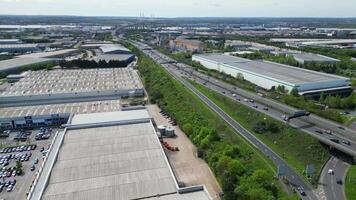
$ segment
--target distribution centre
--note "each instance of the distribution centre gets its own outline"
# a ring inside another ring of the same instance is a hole
[[[279,86],[284,86],[285,89],[290,92],[294,88],[302,95],[313,95],[318,94],[319,96],[321,92],[328,93],[346,93],[351,91],[350,80],[351,79],[335,75],[323,73],[276,63],[267,61],[256,61],[223,54],[204,54],[202,55],[193,55],[192,60],[200,63],[207,68],[228,74],[234,77],[241,76],[246,80],[258,86],[267,90],[275,89]]]

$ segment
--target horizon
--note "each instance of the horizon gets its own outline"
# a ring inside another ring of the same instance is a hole
[[[317,0],[311,2],[307,0],[290,1],[272,0],[238,0],[234,1],[228,0],[208,0],[202,1],[192,0],[182,0],[178,2],[171,2],[168,4],[163,0],[154,0],[150,1],[136,0],[123,0],[119,1],[109,0],[104,1],[94,0],[89,1],[81,0],[74,1],[66,0],[54,1],[56,0],[0,0],[1,5],[0,10],[0,15],[34,15],[75,16],[100,17],[110,16],[113,17],[142,17],[143,15],[149,18],[179,18],[189,16],[188,18],[205,18],[209,17],[234,18],[306,18],[355,18],[356,5],[353,0],[343,0],[339,3],[332,0]]]

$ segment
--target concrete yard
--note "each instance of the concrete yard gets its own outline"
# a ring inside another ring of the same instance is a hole
[[[209,193],[214,200],[220,199],[218,194],[222,191],[214,175],[205,161],[201,159],[196,156],[196,148],[194,145],[178,126],[174,127],[177,138],[165,138],[164,141],[168,142],[172,146],[180,148],[178,152],[172,152],[168,150],[165,150],[172,167],[173,171],[175,174],[178,182],[182,183],[186,186],[205,185]],[[159,113],[160,109],[155,105],[149,105],[148,109],[150,113],[157,125],[171,126],[166,118],[165,118]]]

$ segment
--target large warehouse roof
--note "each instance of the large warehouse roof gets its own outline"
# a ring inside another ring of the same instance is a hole
[[[254,61],[233,56],[221,54],[206,54],[204,55],[194,55],[193,57],[217,64],[218,63],[227,67],[233,68],[237,68],[256,75],[261,76],[265,78],[270,78],[282,82],[289,84],[296,85],[304,83],[329,81],[338,79],[347,80],[349,79],[339,76],[323,73],[313,71],[290,66],[266,61]]]
[[[89,120],[85,116],[81,125],[100,124],[90,128],[76,128],[67,130],[61,146],[58,150],[58,156],[51,171],[44,171],[41,175],[31,199],[56,200],[72,199],[101,200],[155,199],[184,200],[192,199],[197,200],[209,200],[210,198],[204,189],[197,192],[180,194],[179,195],[177,182],[168,161],[156,134],[151,121],[136,123],[129,123],[118,125],[104,126],[99,123],[110,122],[100,119],[104,114],[98,113]],[[144,116],[149,116],[147,110],[136,110],[134,111],[122,111],[118,112],[116,120],[126,121],[126,115],[132,116],[132,119],[140,119]],[[79,115],[74,117],[72,122],[75,123],[76,117],[83,118]],[[45,166],[51,166],[53,163],[46,162]],[[48,182],[45,186],[41,181]],[[44,193],[42,187],[46,187]],[[49,155],[56,155],[51,152]]]
[[[107,101],[102,101],[80,102],[76,103],[56,104],[39,105],[33,106],[11,107],[1,107],[0,110],[1,115],[0,118],[12,118],[28,116],[38,116],[67,113],[69,114],[73,113],[74,114],[93,113],[98,112],[109,112],[116,111],[120,110],[120,100],[109,100]]]
[[[128,49],[120,45],[116,44],[108,44],[100,46],[100,50],[105,54],[111,53],[115,53],[115,52],[119,51],[123,53],[130,53],[132,52]]]
[[[97,62],[101,60],[108,62],[111,61],[126,61],[130,59],[135,56],[132,54],[100,54],[102,55],[98,55],[93,58],[93,60],[95,60]]]
[[[126,68],[106,68],[104,69],[90,69],[68,70],[50,70],[32,71],[19,81],[12,86],[3,91],[0,96],[16,96],[31,95],[52,94],[82,92],[91,92],[113,90],[125,90],[142,89],[143,87],[138,75],[134,70]]]
[[[18,57],[22,57],[39,58],[60,58],[67,55],[78,52],[78,50],[76,49],[64,49],[60,50],[54,51],[43,52],[28,54],[26,54],[18,56]]]
[[[293,57],[296,59],[301,60],[305,62],[339,62],[340,60],[325,56],[317,54],[307,53],[299,53],[297,54],[293,54]]]
[[[21,57],[23,58],[17,58],[5,60],[0,61],[0,72],[4,71],[15,70],[23,66],[29,65],[36,64],[48,61],[51,61],[51,59],[43,58]]]
[[[4,60],[0,61],[0,72],[5,71],[15,70],[23,66],[41,63],[46,61],[50,61],[53,60],[49,58],[59,58],[66,55],[73,53],[77,51],[76,49],[64,49],[66,50],[62,50],[47,52],[34,53],[21,55],[12,59]]]

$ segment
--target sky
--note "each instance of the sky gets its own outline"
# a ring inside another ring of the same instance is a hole
[[[143,13],[147,17],[356,17],[356,0],[0,0],[0,14],[47,15],[67,15],[90,16],[127,16],[136,17]]]

